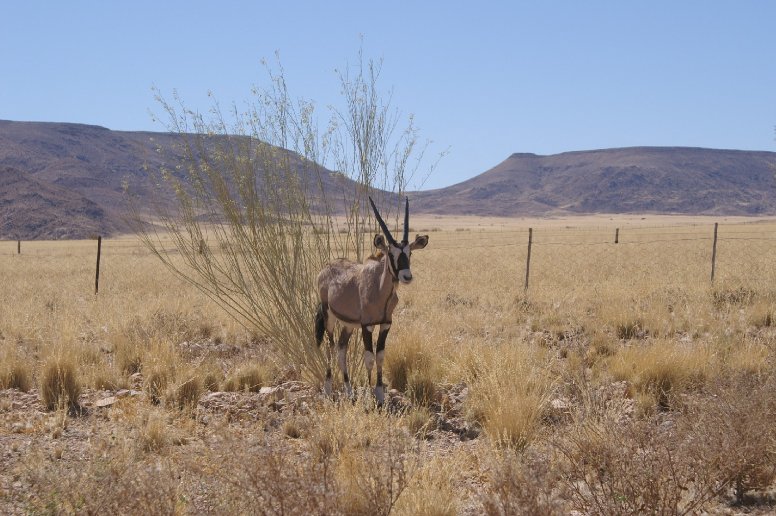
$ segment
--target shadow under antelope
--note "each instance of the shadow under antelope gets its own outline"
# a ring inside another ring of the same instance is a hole
[[[316,343],[320,346],[325,331],[330,343],[324,392],[330,396],[332,388],[332,375],[331,366],[334,343],[333,332],[337,320],[342,327],[338,343],[338,362],[342,375],[347,396],[353,397],[346,361],[348,342],[353,331],[361,328],[365,348],[363,358],[368,374],[368,381],[371,389],[372,369],[376,362],[377,375],[374,393],[378,406],[384,403],[384,387],[382,375],[386,339],[391,326],[393,312],[398,302],[397,289],[399,283],[410,284],[413,278],[410,268],[411,251],[426,247],[429,239],[428,235],[417,235],[412,243],[408,242],[409,222],[409,200],[405,199],[405,212],[403,237],[400,243],[394,239],[370,197],[370,203],[383,234],[375,235],[373,243],[378,250],[377,254],[369,257],[363,264],[344,259],[338,259],[327,265],[319,274],[317,279],[320,302],[315,320]],[[375,350],[372,337],[374,327],[379,325],[380,329]]]

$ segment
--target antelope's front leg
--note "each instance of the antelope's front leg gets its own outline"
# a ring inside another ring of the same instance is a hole
[[[368,387],[371,387],[371,380],[372,370],[375,360],[372,337],[373,326],[366,325],[362,325],[362,335],[364,346],[364,354],[363,356],[364,364],[368,374]]]
[[[375,389],[375,395],[378,406],[382,406],[384,402],[384,386],[382,376],[385,348],[385,342],[391,325],[390,323],[380,324],[380,330],[376,346],[376,355],[377,377]]]
[[[347,366],[347,350],[349,341],[352,331],[349,329],[343,328],[340,334],[338,345],[338,359],[339,367],[343,375],[343,381],[346,394],[349,398],[352,398],[353,393],[349,378]]]

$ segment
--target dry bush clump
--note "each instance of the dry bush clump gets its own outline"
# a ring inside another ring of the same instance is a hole
[[[158,453],[163,451],[171,442],[171,434],[167,424],[165,415],[161,412],[157,411],[152,411],[145,415],[145,424],[139,429],[138,444],[141,451]]]
[[[221,383],[224,379],[224,374],[220,367],[214,361],[206,361],[197,366],[197,373],[201,378],[204,389],[208,391],[217,391]]]
[[[493,454],[490,460],[492,470],[489,481],[480,495],[484,513],[493,516],[568,514],[570,509],[566,489],[557,466],[553,464],[551,456],[543,456],[535,451],[516,453],[511,450],[506,450],[499,454]]]
[[[340,493],[330,460],[319,461],[298,456],[289,448],[279,443],[254,442],[247,444],[240,440],[227,440],[226,444],[210,455],[205,463],[213,465],[207,467],[207,473],[218,485],[211,502],[221,514],[248,514],[271,515],[294,514],[344,514],[349,512],[339,502]]]
[[[632,390],[632,395],[640,401],[640,407],[644,413],[649,413],[656,408],[665,410],[671,407],[673,397],[684,390],[702,385],[711,372],[714,362],[713,351],[707,346],[688,345],[671,340],[659,339],[647,342],[643,345],[636,345],[625,348],[609,359],[607,366],[609,372],[616,381],[626,380]]]
[[[180,372],[173,385],[169,387],[166,397],[171,403],[181,409],[191,409],[195,408],[201,396],[205,389],[204,383],[202,378],[195,369],[190,368]]]
[[[440,381],[442,369],[439,360],[434,358],[431,351],[419,337],[414,333],[403,333],[391,342],[390,348],[386,353],[384,368],[385,373],[389,381],[390,387],[406,393],[415,404],[428,405],[434,400],[436,392],[436,383]]]
[[[709,394],[698,395],[672,418],[654,417],[633,420],[613,419],[605,413],[591,414],[556,435],[552,445],[562,460],[557,461],[563,483],[575,508],[585,513],[606,514],[695,514],[720,501],[729,492],[732,502],[741,503],[749,489],[767,489],[776,479],[776,431],[770,422],[776,408],[773,395],[773,379],[754,379],[749,378],[715,386]]]
[[[0,389],[17,389],[24,392],[29,391],[33,385],[33,381],[31,368],[28,362],[16,352],[6,351],[0,352]]]
[[[78,400],[81,393],[81,386],[79,381],[76,363],[71,357],[55,353],[48,358],[42,368],[40,382],[40,391],[41,401],[48,410],[54,410],[63,406],[74,408],[78,406]]]
[[[521,449],[530,443],[538,434],[541,428],[542,418],[550,402],[554,386],[553,379],[549,373],[552,358],[547,354],[520,343],[509,345],[503,345],[482,351],[479,357],[475,359],[474,374],[470,380],[471,394],[466,401],[466,407],[470,418],[481,424],[491,439],[504,446]]]
[[[275,374],[274,368],[262,362],[256,361],[241,365],[232,373],[227,376],[222,385],[222,390],[227,391],[239,391],[258,392],[261,388],[270,384]]]
[[[26,469],[25,479],[29,485],[28,500],[30,511],[37,514],[126,514],[169,515],[180,514],[179,497],[179,483],[174,469],[162,461],[138,461],[134,456],[118,453],[104,456],[95,456],[86,461],[73,463],[62,461],[52,461],[42,458],[31,461]]]
[[[771,371],[769,376],[764,377],[747,374],[733,376],[714,386],[712,399],[696,402],[689,410],[688,418],[692,433],[693,444],[699,448],[696,454],[704,459],[701,467],[718,469],[719,483],[731,488],[734,503],[743,503],[748,492],[752,490],[764,490],[776,483],[776,428],[773,423],[776,412],[776,375]]]

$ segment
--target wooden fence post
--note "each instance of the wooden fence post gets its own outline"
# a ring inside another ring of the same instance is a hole
[[[98,235],[97,240],[97,256],[96,265],[95,288],[95,296],[98,292],[99,288],[99,277],[100,265],[101,249],[101,245],[102,237]]]
[[[614,244],[618,244],[619,240],[619,228],[616,228]]]
[[[527,292],[529,283],[530,266],[532,243],[532,228],[529,228],[528,248],[527,252],[526,271],[525,275],[524,292]]]
[[[716,257],[717,243],[718,227],[718,223],[714,224],[713,246],[712,250],[711,271],[711,283],[715,282],[714,281],[715,275],[715,267]]]
[[[20,254],[21,246],[21,241],[19,240],[17,240],[17,254]]]

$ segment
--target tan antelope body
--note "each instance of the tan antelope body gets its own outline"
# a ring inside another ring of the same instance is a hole
[[[380,251],[377,256],[371,256],[363,264],[344,259],[335,260],[324,268],[318,275],[318,291],[321,303],[316,316],[316,340],[320,347],[324,332],[328,335],[330,344],[334,345],[333,333],[338,320],[342,327],[338,343],[338,362],[348,396],[353,396],[347,369],[346,358],[348,342],[353,331],[361,328],[365,348],[364,359],[370,386],[372,369],[376,361],[377,369],[377,379],[375,387],[375,395],[379,406],[384,402],[384,389],[382,377],[385,343],[392,321],[392,314],[398,302],[397,289],[399,283],[409,284],[412,280],[410,265],[411,250],[424,248],[428,242],[428,236],[416,236],[415,242],[409,243],[407,237],[408,233],[409,207],[407,199],[405,206],[404,238],[400,243],[395,241],[370,198],[370,202],[384,235],[379,234],[374,237],[374,245]],[[329,365],[324,389],[327,395],[331,393],[331,353],[329,353]],[[373,347],[372,331],[378,324],[380,328],[375,350]]]

